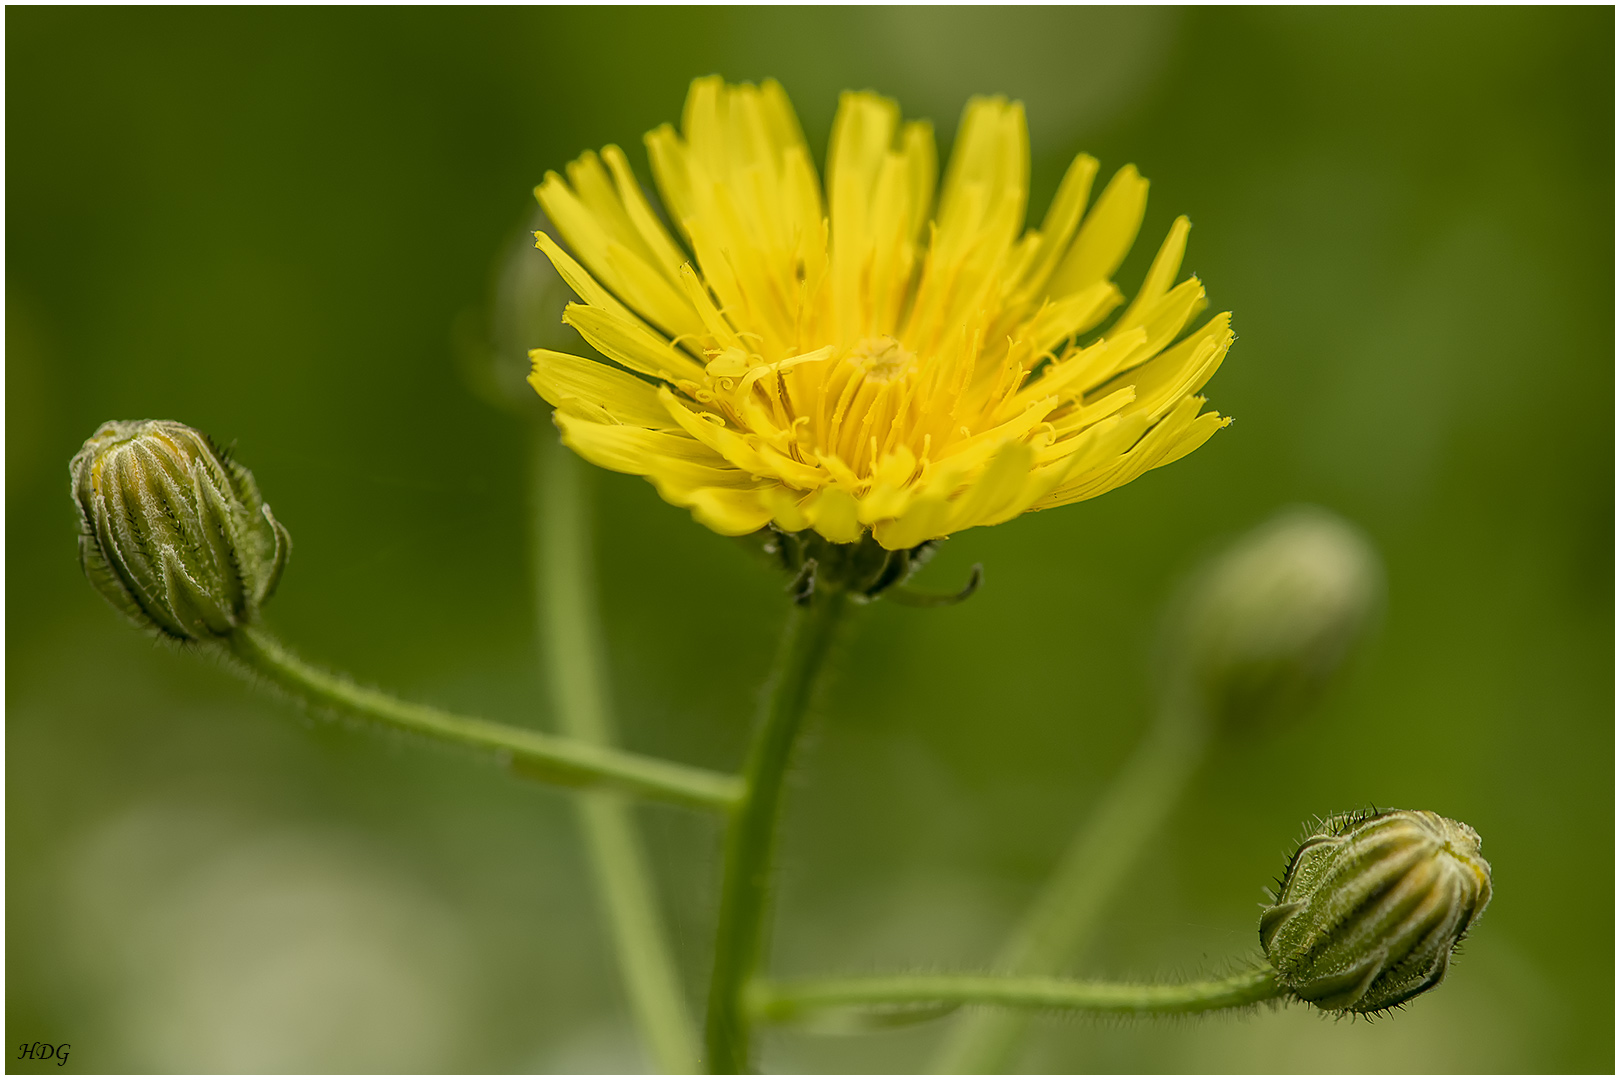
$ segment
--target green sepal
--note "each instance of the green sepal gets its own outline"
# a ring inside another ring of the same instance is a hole
[[[812,530],[788,532],[769,526],[754,536],[762,540],[761,550],[791,575],[789,589],[801,603],[807,603],[815,591],[847,593],[859,602],[873,601],[892,588],[901,586],[932,557],[939,542],[930,540],[910,549],[890,550],[883,547],[867,532],[855,543],[833,543]],[[971,595],[972,587],[961,598]]]

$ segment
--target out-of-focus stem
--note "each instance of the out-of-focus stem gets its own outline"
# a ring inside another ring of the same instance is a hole
[[[1008,975],[1051,975],[1063,970],[1093,938],[1108,904],[1151,839],[1170,817],[1186,785],[1202,761],[1208,741],[1208,722],[1189,694],[1172,694],[1166,699],[1154,724],[1074,839],[1057,868],[997,957],[994,969]],[[1009,1070],[1030,1018],[1018,1012],[994,1011],[964,1015],[949,1034],[934,1067],[938,1073],[996,1073]]]
[[[542,625],[542,656],[561,730],[580,741],[609,747],[615,739],[596,604],[588,509],[578,462],[547,429],[537,432],[532,509],[537,558],[538,609]],[[605,791],[580,793],[577,804],[581,828],[634,1018],[654,1064],[665,1073],[691,1073],[699,1066],[699,1043],[657,901],[656,888],[634,818],[634,806],[620,794]]]

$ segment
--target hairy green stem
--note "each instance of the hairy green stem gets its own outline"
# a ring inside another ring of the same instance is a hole
[[[1208,741],[1208,722],[1189,694],[1168,696],[1152,728],[1077,834],[1064,857],[998,955],[994,968],[1009,975],[1050,975],[1061,971],[1092,940],[1108,904],[1149,842],[1171,815],[1185,786],[1202,761]],[[941,1074],[1008,1072],[1030,1019],[1023,1013],[997,1011],[962,1016],[945,1041],[933,1070]]]
[[[762,1020],[792,1021],[817,1010],[859,1007],[940,1005],[986,1005],[1020,1009],[1059,1009],[1108,1014],[1184,1014],[1239,1007],[1281,997],[1284,993],[1270,965],[1263,962],[1227,978],[1175,984],[1137,984],[1092,982],[1037,976],[958,975],[910,975],[756,983],[750,996],[753,1009]]]
[[[751,1022],[743,995],[760,965],[765,948],[769,889],[784,780],[799,729],[821,669],[850,602],[845,592],[812,588],[806,598],[793,609],[768,690],[744,775],[745,795],[733,815],[726,841],[720,908],[706,1030],[707,1067],[712,1074],[748,1072],[751,1061]]]
[[[537,550],[538,608],[543,626],[542,654],[561,729],[580,741],[611,746],[615,738],[594,589],[587,504],[578,460],[558,445],[549,426],[536,434],[533,512]],[[689,1010],[657,900],[655,883],[634,817],[634,807],[620,793],[581,792],[576,801],[580,823],[633,1016],[654,1064],[665,1073],[695,1072],[700,1052],[696,1028]]]
[[[312,707],[340,711],[397,730],[494,753],[522,775],[563,786],[605,788],[637,796],[707,809],[731,810],[741,796],[741,786],[736,777],[482,719],[458,715],[430,706],[407,702],[305,663],[262,628],[251,626],[237,630],[226,643],[231,654],[254,673]]]

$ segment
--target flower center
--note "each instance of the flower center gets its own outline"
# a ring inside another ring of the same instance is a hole
[[[912,370],[916,359],[915,354],[907,350],[895,339],[886,335],[878,337],[865,339],[855,346],[848,358],[861,368],[867,381],[878,383],[888,383],[902,378]]]

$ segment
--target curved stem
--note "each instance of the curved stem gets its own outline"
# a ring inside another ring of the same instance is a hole
[[[549,425],[536,434],[534,524],[537,547],[538,607],[543,624],[542,653],[561,728],[570,736],[585,742],[611,746],[614,734],[595,599],[586,501],[578,459],[559,446]],[[580,822],[632,1012],[653,1061],[662,1072],[677,1074],[695,1072],[699,1058],[698,1040],[657,901],[654,881],[634,818],[634,808],[620,793],[584,792],[577,797]]]
[[[1061,1009],[1095,1013],[1138,1015],[1193,1013],[1240,1007],[1284,996],[1270,965],[1263,962],[1227,978],[1175,984],[1138,984],[1091,982],[1036,976],[960,975],[913,975],[800,981],[756,984],[750,1002],[760,1019],[788,1021],[817,1010],[855,1007],[941,1005],[989,1005],[1020,1009]]]
[[[504,758],[515,772],[548,782],[572,787],[603,787],[643,797],[708,809],[731,810],[742,794],[736,777],[450,712],[401,700],[319,669],[300,660],[268,632],[255,626],[238,629],[228,641],[229,653],[255,673],[310,706],[337,710],[399,730],[494,753]]]
[[[1208,742],[1208,722],[1189,695],[1173,694],[1166,699],[1153,726],[1076,835],[1064,857],[998,955],[995,969],[1010,975],[1049,975],[1061,971],[1092,939],[1108,904],[1153,836],[1171,815],[1185,786],[1202,761]],[[961,1017],[947,1039],[933,1070],[941,1074],[1007,1072],[1030,1019],[1017,1012],[983,1012]]]
[[[764,953],[770,877],[784,780],[800,725],[820,671],[850,600],[844,592],[818,590],[812,586],[806,598],[792,610],[744,775],[745,793],[733,816],[727,838],[706,1035],[707,1066],[711,1073],[747,1072],[750,1065],[750,1018],[743,995]]]

